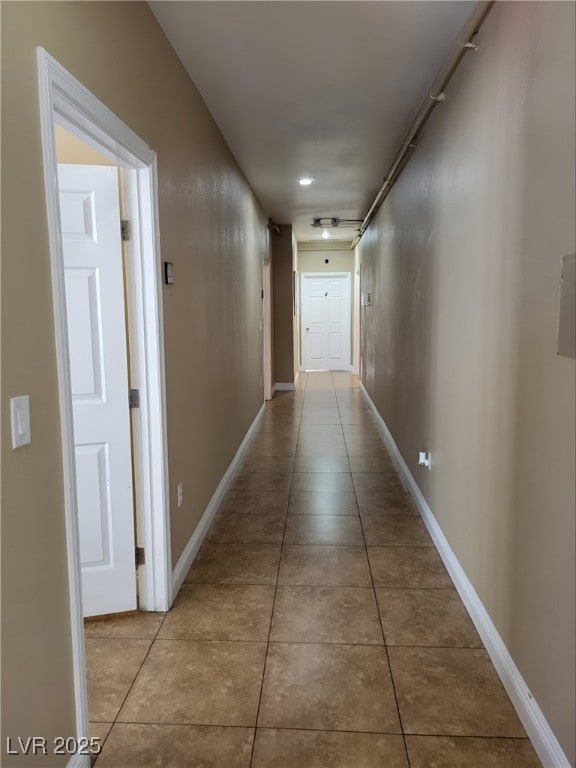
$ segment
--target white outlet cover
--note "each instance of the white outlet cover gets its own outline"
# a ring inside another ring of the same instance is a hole
[[[30,425],[30,399],[28,395],[24,395],[10,399],[11,415],[12,449],[15,449],[23,446],[31,442]]]

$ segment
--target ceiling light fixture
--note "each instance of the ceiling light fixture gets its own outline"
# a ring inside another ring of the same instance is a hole
[[[314,181],[315,180],[309,177],[304,177],[299,179],[298,183],[302,186],[310,186]]]
[[[325,229],[322,234],[322,238],[324,239],[328,239],[330,238],[330,234],[329,234],[328,230]]]

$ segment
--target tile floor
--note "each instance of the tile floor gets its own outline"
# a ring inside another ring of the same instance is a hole
[[[296,393],[282,393],[268,404],[258,430],[172,610],[167,614],[141,614],[86,623],[90,718],[93,734],[105,743],[96,768],[143,766],[186,768],[537,768],[540,764],[425,529],[402,484],[361,395],[356,377],[345,373],[305,374]]]

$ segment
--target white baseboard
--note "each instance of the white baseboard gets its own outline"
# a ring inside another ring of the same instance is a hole
[[[172,573],[172,602],[173,602],[196,556],[227,490],[232,478],[236,471],[249,441],[258,425],[264,411],[263,404],[247,432],[233,459],[221,480],[194,532],[190,538]]]
[[[89,755],[77,754],[73,754],[70,758],[67,764],[67,768],[90,768],[91,761]]]
[[[570,768],[570,763],[538,704],[534,698],[473,586],[455,555],[399,450],[385,422],[361,382],[361,389],[378,427],[389,448],[395,463],[411,495],[458,592],[485,646],[487,651],[544,768]]]
[[[296,387],[295,388],[295,383],[275,383],[274,387],[274,391],[294,391]]]

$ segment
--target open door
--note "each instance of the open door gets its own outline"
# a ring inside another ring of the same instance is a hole
[[[58,171],[72,396],[80,551],[84,617],[133,610],[137,607],[132,458],[130,425],[127,341],[118,177],[118,168],[114,166],[58,165]]]

